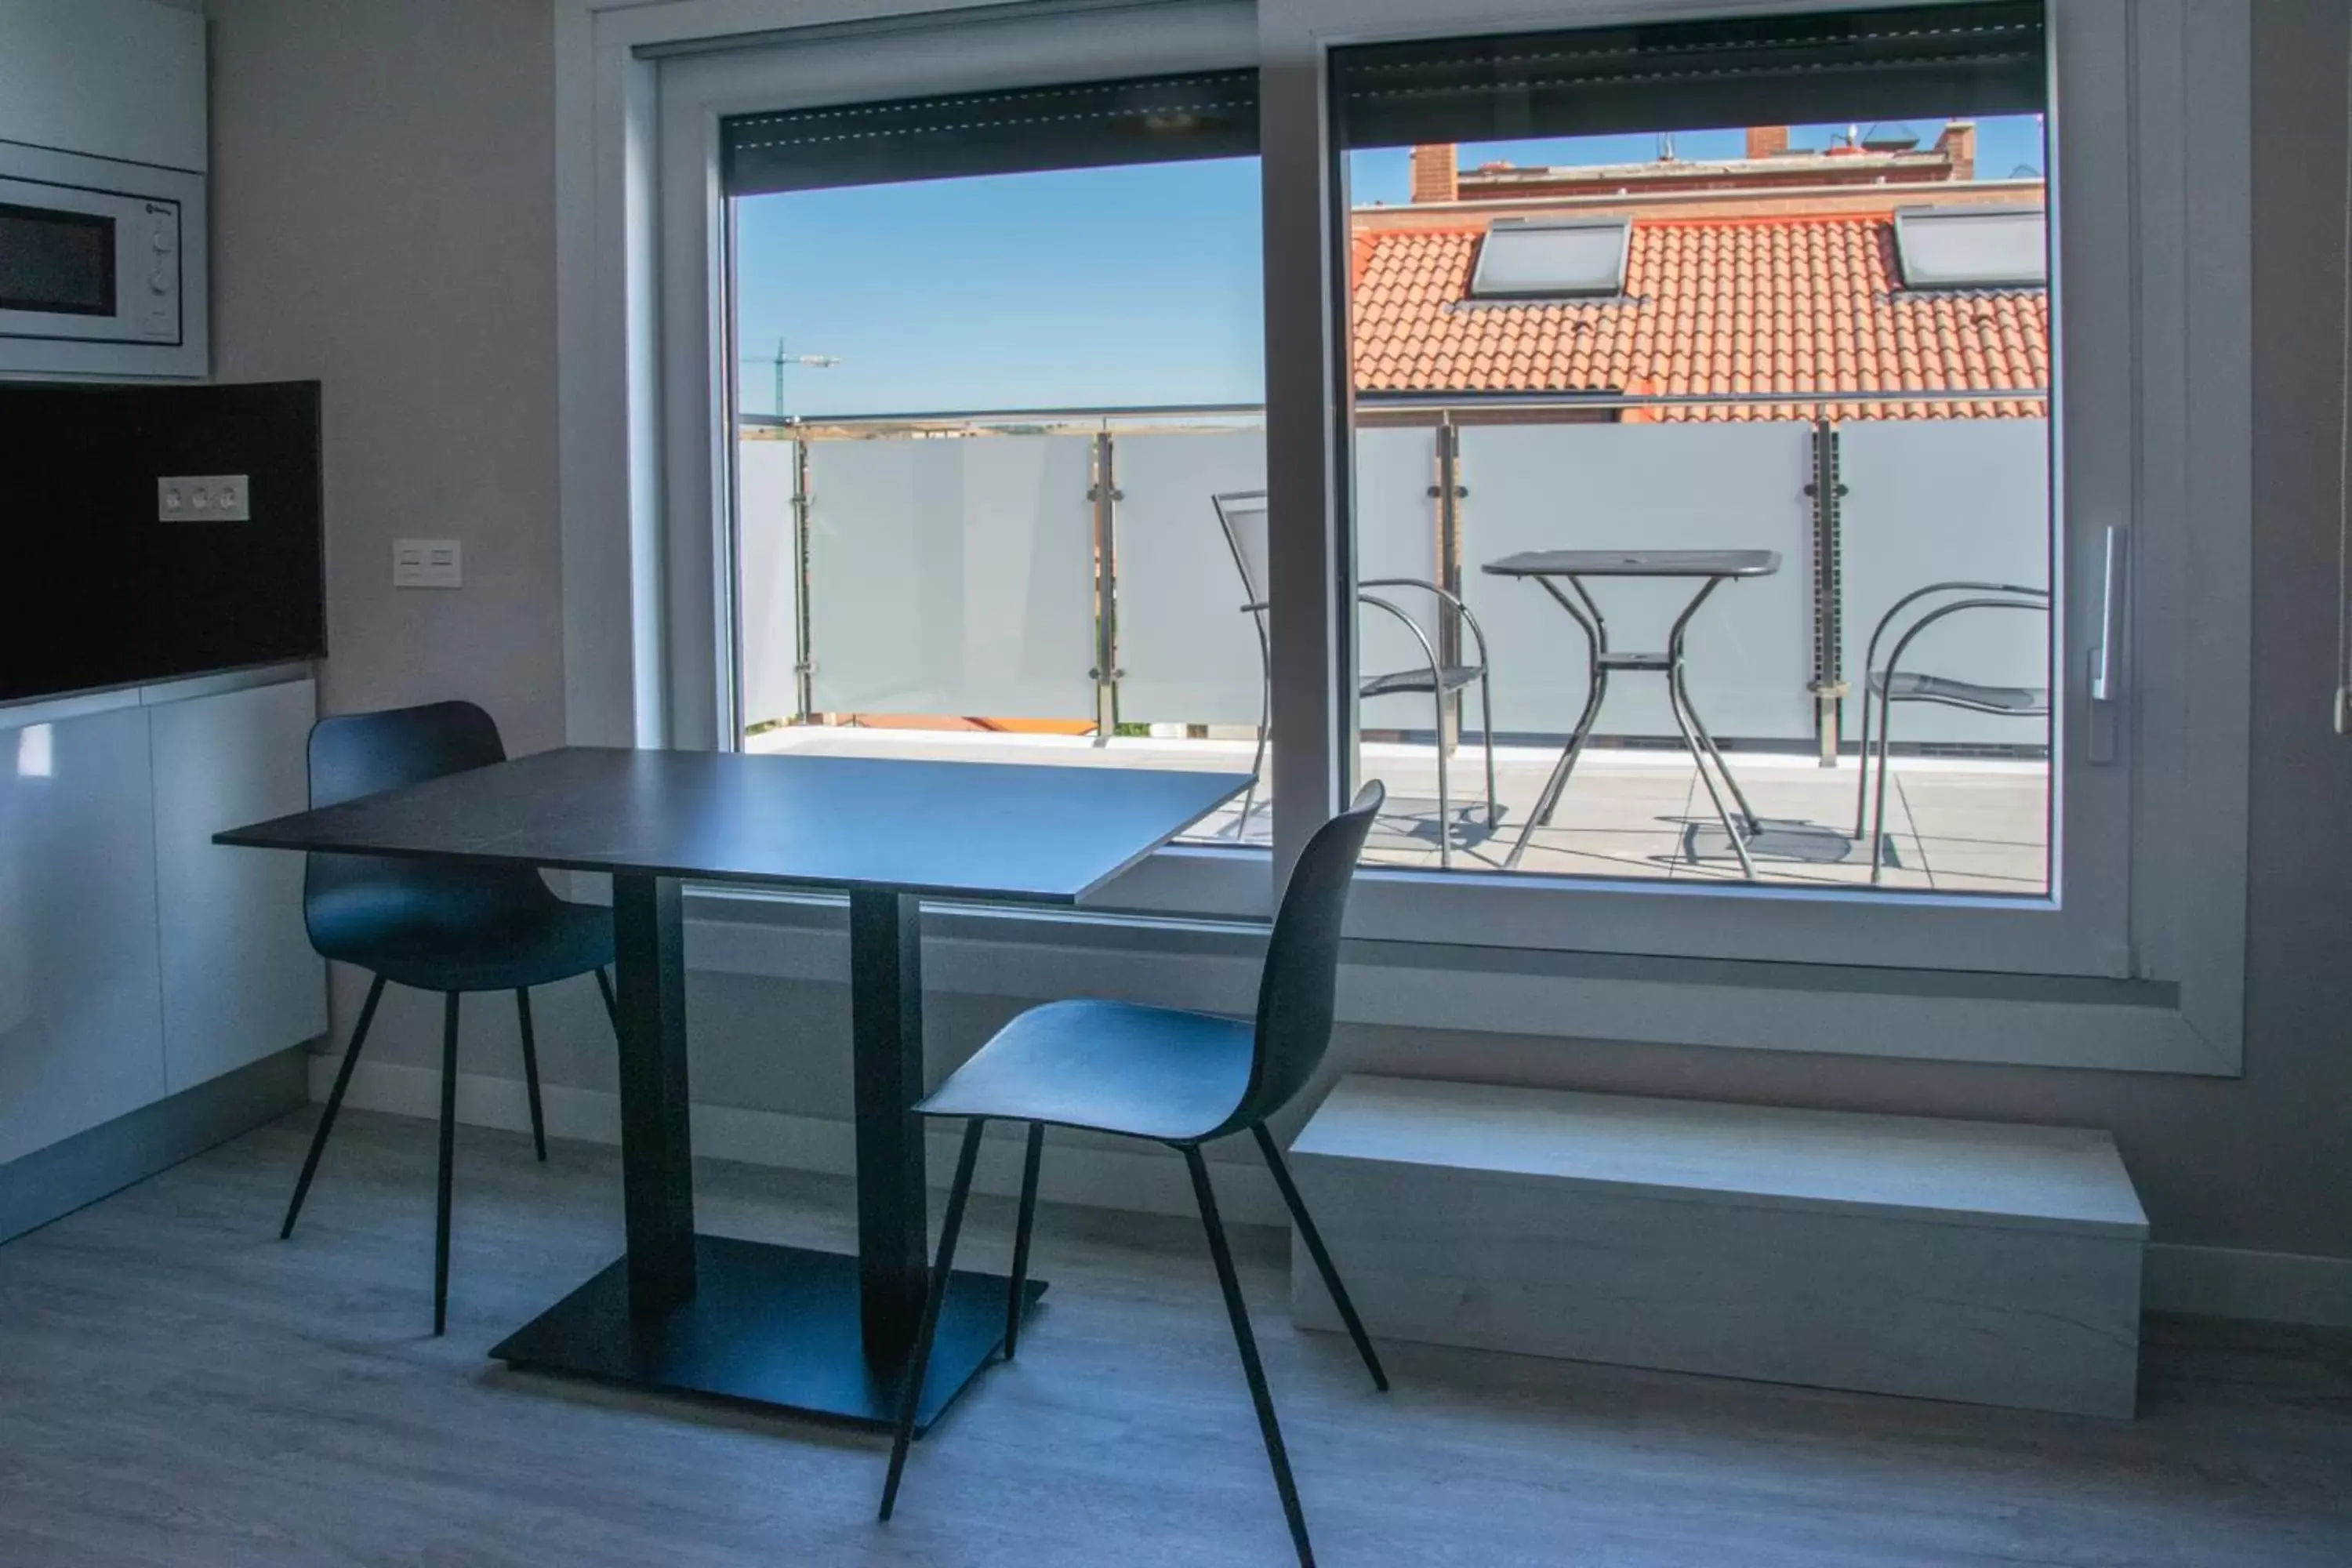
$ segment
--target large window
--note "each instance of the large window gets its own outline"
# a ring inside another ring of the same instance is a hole
[[[1351,383],[1356,769],[1388,783],[1391,804],[1367,858],[1434,869],[2042,898],[2050,889],[2053,718],[2047,55],[2039,4],[2000,4],[1588,30],[1357,47],[1335,55]]]
[[[746,749],[1262,771],[1263,637],[1226,527],[1264,480],[1261,252],[1255,72],[1233,70],[741,115],[725,122],[738,422],[735,552],[737,738]],[[1243,799],[1195,829],[1210,844],[1264,842],[1265,816]]]
[[[2236,0],[1956,0],[1898,5],[1610,0],[1414,8],[1392,0],[1202,0],[904,17],[856,0],[745,47],[713,46],[763,15],[759,0],[680,0],[598,15],[596,90],[566,111],[598,134],[566,230],[599,237],[571,271],[567,414],[567,666],[580,738],[1237,770],[1257,780],[1202,836],[1123,878],[1106,910],[1262,916],[1306,836],[1365,778],[1391,790],[1349,910],[1350,934],[1442,968],[1473,947],[1520,950],[1552,980],[1398,988],[1393,1010],[1418,1020],[1748,1045],[1788,987],[1846,994],[1849,1040],[1786,1019],[1783,1044],[2008,1059],[2200,1067],[2234,1062],[2244,860],[2247,511],[2245,16]]]

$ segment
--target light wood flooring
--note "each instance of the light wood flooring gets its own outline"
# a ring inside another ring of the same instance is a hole
[[[484,1351],[619,1248],[617,1154],[565,1143],[540,1168],[521,1138],[467,1128],[461,1137],[451,1333],[428,1338],[433,1136],[427,1123],[352,1112],[339,1131],[294,1241],[275,1230],[310,1121],[308,1113],[250,1135],[0,1249],[0,1563],[28,1568],[144,1564],[658,1565],[1204,1565],[1288,1563],[1285,1530],[1197,1227],[1175,1221],[1047,1207],[1035,1267],[1054,1286],[1014,1363],[993,1368],[914,1454],[895,1522],[872,1518],[887,1448],[878,1437],[504,1372]],[[2153,1321],[2137,1423],[2035,1415],[1393,1344],[1382,1347],[1396,1391],[1375,1394],[1344,1339],[1294,1331],[1284,1310],[1286,1252],[1278,1232],[1240,1236],[1244,1278],[1321,1562],[1346,1565],[2216,1564],[2352,1564],[2352,1334]],[[712,1163],[699,1174],[704,1229],[845,1247],[850,1194],[843,1182]],[[1008,1250],[1009,1205],[976,1199],[967,1257],[1000,1268]]]

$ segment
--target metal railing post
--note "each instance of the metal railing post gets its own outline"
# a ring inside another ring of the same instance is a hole
[[[1843,700],[1849,690],[1843,673],[1842,589],[1842,500],[1847,490],[1840,479],[1837,426],[1828,416],[1817,416],[1812,423],[1812,479],[1806,488],[1812,511],[1811,537],[1813,646],[1811,689],[1816,700],[1816,721],[1821,768],[1838,767]]]
[[[792,500],[794,597],[794,674],[796,710],[794,722],[804,725],[813,721],[813,641],[810,612],[812,584],[810,534],[810,516],[812,504],[810,444],[806,437],[794,437],[794,476]]]
[[[1460,500],[1468,493],[1459,479],[1459,431],[1449,412],[1441,412],[1434,432],[1437,475],[1430,494],[1435,499],[1435,581],[1447,592],[1457,595],[1462,592]],[[1461,631],[1458,617],[1442,601],[1435,608],[1438,658],[1443,665],[1452,666],[1461,662]],[[1443,727],[1435,743],[1451,752],[1460,748],[1464,694],[1457,690],[1442,705]]]
[[[1117,638],[1116,519],[1119,493],[1116,486],[1115,437],[1106,429],[1094,436],[1093,483],[1087,496],[1092,504],[1092,542],[1095,584],[1095,666],[1089,673],[1096,689],[1097,725],[1096,745],[1106,746],[1115,734],[1118,720],[1118,642]]]

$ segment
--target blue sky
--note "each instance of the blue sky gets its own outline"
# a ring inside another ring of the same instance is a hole
[[[772,411],[775,353],[837,356],[838,366],[785,368],[785,408],[798,414],[906,413],[1260,402],[1263,391],[1257,163],[1253,158],[1054,172],[780,194],[739,202],[739,326],[746,411]],[[1573,164],[1645,161],[1658,155],[1658,138],[1645,135],[1463,145],[1461,162]],[[1978,171],[1987,178],[2042,165],[2041,126],[2032,116],[1980,121]],[[1350,199],[1402,205],[1408,195],[1406,150],[1386,149],[1350,154]],[[1685,160],[1739,155],[1744,139],[1738,130],[1678,133],[1675,152]],[[1793,133],[1795,145],[1822,146],[1841,128],[1810,127]],[[1939,124],[1924,121],[1908,128],[1931,142]]]

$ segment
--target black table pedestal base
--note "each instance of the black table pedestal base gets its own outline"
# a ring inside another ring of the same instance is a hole
[[[697,1293],[650,1328],[633,1327],[628,1315],[627,1259],[618,1260],[493,1349],[490,1355],[518,1368],[582,1375],[638,1387],[711,1397],[887,1429],[898,1419],[900,1365],[869,1363],[862,1342],[857,1258],[840,1254],[698,1234],[694,1238]],[[1008,1279],[1005,1276],[958,1269],[945,1300],[916,1426],[924,1431],[1003,1346]],[[1034,1279],[1025,1283],[1025,1302],[1032,1307],[1046,1287]]]

